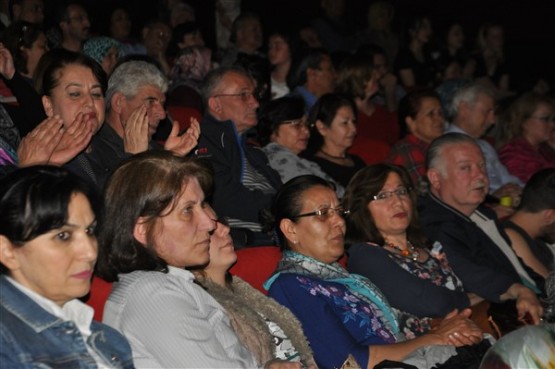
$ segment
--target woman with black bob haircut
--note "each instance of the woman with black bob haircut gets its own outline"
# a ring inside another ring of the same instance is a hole
[[[341,94],[326,94],[319,98],[309,112],[308,121],[310,128],[310,137],[307,148],[303,156],[317,163],[321,169],[338,183],[345,187],[352,176],[365,165],[364,161],[356,155],[348,154],[347,150],[351,147],[357,134],[356,121],[356,106],[352,100]]]
[[[92,320],[93,314],[92,308],[78,300],[88,293],[97,254],[96,225],[97,203],[89,187],[72,174],[62,168],[46,166],[34,166],[15,171],[0,181],[0,282],[0,361],[4,367],[25,367],[30,366],[88,368],[106,367],[117,368],[133,368],[130,346],[120,333],[109,327]]]
[[[298,97],[287,96],[270,101],[259,110],[259,117],[258,130],[261,144],[271,167],[278,172],[283,183],[295,177],[302,175],[313,174],[332,182],[336,185],[338,196],[343,196],[344,188],[336,183],[314,162],[300,157],[300,153],[306,149],[310,134],[310,130],[305,112],[304,100]]]

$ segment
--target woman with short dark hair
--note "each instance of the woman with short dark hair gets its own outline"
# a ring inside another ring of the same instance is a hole
[[[97,203],[89,187],[61,167],[36,166],[17,170],[0,181],[0,304],[0,360],[5,367],[29,367],[118,368],[133,368],[130,347],[121,334],[114,329],[94,321],[92,308],[78,300],[88,293],[97,255],[96,225]]]

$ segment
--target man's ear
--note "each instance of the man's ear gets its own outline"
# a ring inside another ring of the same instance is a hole
[[[431,169],[428,169],[426,174],[429,181],[432,189],[438,190],[440,188],[440,184],[441,174],[438,169],[433,168],[429,168]]]
[[[298,242],[296,229],[296,225],[292,220],[288,219],[282,219],[280,222],[279,226],[281,231],[284,235],[287,241],[291,244],[295,244]]]
[[[49,96],[43,95],[41,99],[45,112],[48,117],[52,117],[54,115],[53,108],[52,104],[51,99]]]
[[[13,244],[9,241],[7,237],[0,235],[0,261],[5,267],[11,271],[19,269],[20,265],[19,260],[18,260],[14,251],[15,248]]]
[[[214,97],[210,97],[209,99],[208,97],[208,107],[210,111],[216,113],[216,115],[219,115],[221,112],[222,111],[222,107],[221,103],[219,99]]]
[[[119,92],[116,92],[112,95],[111,100],[111,110],[119,114],[121,114],[123,107],[124,102],[125,104],[125,99],[126,99],[123,93]]]
[[[146,246],[147,244],[147,232],[148,234],[147,219],[144,217],[139,217],[136,222],[133,231],[133,235],[135,239],[143,245]]]
[[[542,217],[545,225],[550,225],[554,223],[555,223],[555,209],[546,209],[542,211]]]

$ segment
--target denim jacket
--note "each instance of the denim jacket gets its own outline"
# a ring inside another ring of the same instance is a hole
[[[83,368],[89,369],[98,368],[94,358],[88,353],[86,343],[76,325],[71,321],[65,321],[49,313],[10,283],[4,276],[0,276],[0,368]],[[87,340],[91,348],[110,366],[114,368],[134,368],[130,346],[124,337],[114,329],[100,323],[93,321],[90,326],[92,333]]]

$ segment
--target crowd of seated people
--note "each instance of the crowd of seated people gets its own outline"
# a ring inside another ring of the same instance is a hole
[[[507,313],[513,325],[497,333],[497,337],[522,324],[543,324],[548,310],[546,280],[555,271],[555,101],[549,86],[521,92],[511,85],[502,23],[486,23],[479,29],[475,51],[459,21],[446,22],[438,35],[433,33],[437,20],[430,15],[416,15],[407,22],[405,38],[392,27],[395,10],[386,0],[368,6],[368,27],[357,29],[347,19],[345,0],[321,0],[322,13],[300,27],[266,29],[264,16],[218,3],[217,17],[231,37],[225,48],[204,41],[205,19],[185,0],[162,2],[152,18],[137,26],[141,36],[133,37],[134,9],[113,5],[102,28],[85,2],[77,1],[14,0],[7,11],[9,23],[0,29],[0,312],[0,362],[57,366],[62,362],[89,367],[339,368],[350,356],[364,369],[388,359],[421,368],[462,366],[463,357],[481,357],[490,344],[471,308],[490,306],[487,314]],[[281,246],[282,261],[265,285],[268,298],[229,271],[242,252],[260,246]],[[103,325],[92,320],[91,309],[78,300],[89,292],[93,273],[113,286],[103,311]],[[72,331],[71,339],[58,337],[56,330]],[[45,5],[54,18],[44,20]]]

